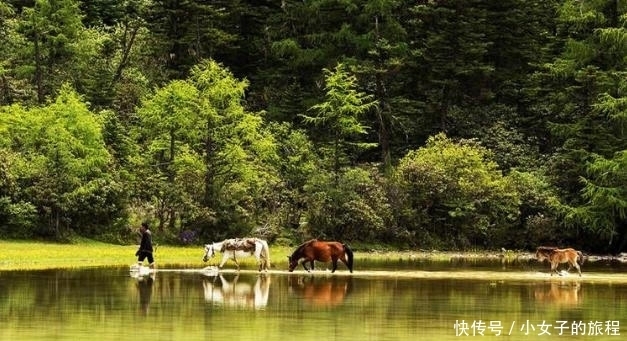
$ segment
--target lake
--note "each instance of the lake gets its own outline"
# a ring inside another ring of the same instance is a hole
[[[356,263],[356,270],[351,276],[341,264],[335,275],[321,269],[309,275],[300,269],[291,274],[276,268],[262,275],[253,270],[225,270],[219,274],[203,272],[190,266],[186,269],[159,269],[153,276],[131,277],[128,268],[94,268],[74,270],[20,271],[0,272],[0,340],[7,340],[186,340],[413,340],[424,338],[431,340],[486,339],[564,339],[619,340],[627,334],[627,267],[618,263],[584,263],[582,279],[575,275],[549,277],[547,265],[530,262],[458,261],[447,262],[400,262]]]

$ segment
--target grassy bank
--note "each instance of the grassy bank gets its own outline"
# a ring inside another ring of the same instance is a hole
[[[136,261],[135,253],[137,245],[122,246],[87,240],[82,240],[67,244],[26,241],[6,241],[0,240],[0,270],[27,270],[69,268],[110,266],[129,266]],[[528,255],[517,253],[463,252],[465,253],[428,251],[376,251],[355,249],[355,262],[366,259],[373,261],[389,261],[426,259],[445,262],[460,258],[470,259],[477,258],[511,258],[524,257]],[[155,259],[158,266],[166,267],[200,268],[210,265],[217,265],[221,258],[219,254],[207,263],[202,262],[203,250],[201,246],[191,246],[187,247],[166,245],[158,245],[155,254]],[[271,246],[271,252],[272,268],[287,268],[287,256],[293,251],[293,247],[283,246]],[[239,261],[244,268],[255,268],[255,261],[252,257]]]
[[[136,261],[135,253],[137,249],[136,245],[122,246],[87,240],[66,244],[42,242],[22,241],[10,241],[0,240],[0,270],[28,270],[88,267],[115,266],[129,266]],[[194,267],[203,267],[209,265],[216,265],[220,259],[220,255],[207,263],[202,262],[203,250],[201,246],[192,246],[188,247],[164,245],[158,245],[155,254],[155,260],[158,266],[169,267],[177,266]],[[272,260],[280,260],[284,262],[289,251],[287,247],[271,247]],[[254,266],[254,257],[240,262],[244,266]]]

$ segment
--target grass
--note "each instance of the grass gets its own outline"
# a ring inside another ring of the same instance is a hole
[[[26,241],[12,241],[0,240],[0,271],[7,270],[28,270],[116,266],[128,266],[136,262],[135,253],[138,247],[137,245],[117,245],[87,240],[82,240],[68,244],[58,243]],[[209,265],[216,265],[220,258],[215,258],[206,263],[201,260],[204,254],[201,246],[180,246],[158,245],[154,255],[157,266],[170,267],[178,266],[195,267],[203,267]],[[273,260],[286,259],[289,247],[271,247],[271,255]],[[243,267],[254,266],[254,258],[250,258],[240,261]]]
[[[123,246],[99,242],[91,240],[81,239],[67,244],[30,241],[12,241],[0,240],[0,271],[7,270],[26,270],[118,266],[128,266],[136,262],[135,252],[138,245],[131,245]],[[432,261],[448,261],[452,259],[462,257],[471,259],[475,258],[498,257],[495,253],[483,252],[460,253],[429,251],[368,251],[355,248],[355,261],[366,259],[372,261],[411,260],[428,259]],[[155,260],[158,267],[171,267],[200,268],[210,265],[216,265],[222,259],[220,255],[206,263],[202,262],[203,250],[201,246],[182,246],[158,245],[155,254]],[[273,268],[287,268],[287,256],[291,254],[293,247],[285,246],[270,246]],[[255,261],[253,257],[240,260],[241,268],[255,268]]]

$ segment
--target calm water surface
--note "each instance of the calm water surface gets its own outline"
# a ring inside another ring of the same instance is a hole
[[[413,263],[368,264],[378,276],[360,275],[360,269],[349,277],[341,266],[338,275],[319,272],[312,275],[301,272],[260,275],[252,272],[232,273],[214,276],[197,272],[163,268],[152,277],[132,278],[127,268],[109,268],[15,272],[0,272],[0,340],[211,340],[397,340],[509,339],[522,340],[555,339],[618,340],[627,336],[627,290],[626,269],[616,264],[586,264],[583,280],[538,278],[546,269],[526,263],[510,265],[489,262]],[[449,271],[450,278],[409,278],[396,274],[410,271]],[[526,272],[530,279],[510,279],[501,275],[506,272]],[[604,274],[600,279],[589,280],[595,274]],[[393,269],[394,273],[385,276],[385,269]],[[480,270],[480,278],[469,276]]]

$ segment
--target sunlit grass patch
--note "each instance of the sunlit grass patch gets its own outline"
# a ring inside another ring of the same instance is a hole
[[[12,241],[0,240],[0,270],[24,270],[114,266],[128,266],[136,262],[135,253],[138,245],[119,245],[109,244],[87,239],[80,239],[67,244],[60,243],[25,241]],[[501,257],[497,252],[468,252],[410,251],[378,251],[357,246],[354,250],[356,268],[361,261],[378,262],[418,261],[422,260],[447,262],[457,258],[474,259]],[[204,254],[203,245],[187,246],[157,245],[155,253],[155,260],[158,267],[181,268],[202,268],[208,266],[218,266],[223,256],[219,253],[205,264],[202,260]],[[296,248],[292,246],[274,246],[270,245],[271,269],[287,269],[287,257]],[[257,265],[255,257],[248,257],[238,260],[242,269],[256,269]],[[229,260],[224,267],[232,269],[236,267],[233,261]]]
[[[94,242],[75,244],[65,244],[41,242],[32,242],[0,241],[0,270],[21,270],[36,269],[59,268],[68,268],[125,264],[132,261],[136,247],[132,246],[120,246],[102,243]]]
[[[0,240],[0,270],[26,270],[110,266],[129,266],[137,261],[135,255],[138,245],[115,245],[89,240],[82,240],[68,244],[60,243],[24,241],[12,241]],[[170,267],[201,268],[206,266],[219,264],[221,257],[221,253],[206,263],[202,261],[204,251],[202,246],[185,246],[157,245],[155,253],[155,261],[158,267]],[[285,247],[270,248],[272,261],[280,260],[285,263],[287,252]],[[239,260],[241,268],[253,268],[257,265],[254,256]],[[236,267],[232,261],[228,261],[225,267]]]

